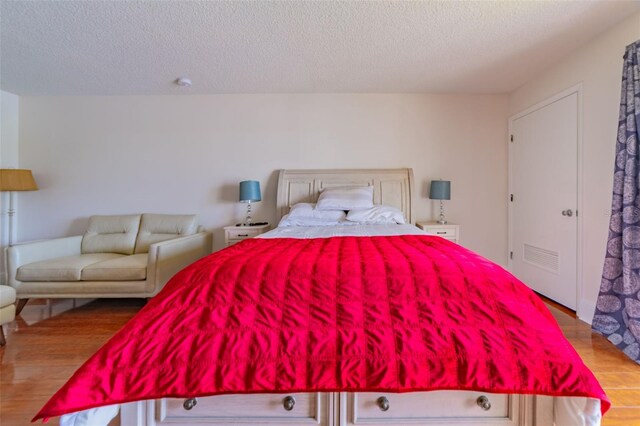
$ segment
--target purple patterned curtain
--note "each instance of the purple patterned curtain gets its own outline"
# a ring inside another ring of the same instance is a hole
[[[606,256],[604,264],[601,285],[592,326],[594,331],[601,333],[633,360],[640,363],[640,177],[639,129],[640,125],[640,39],[626,47],[622,77],[622,90],[617,141],[612,207]]]

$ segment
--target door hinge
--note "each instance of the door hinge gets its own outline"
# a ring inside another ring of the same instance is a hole
[[[513,202],[514,200],[514,195],[512,194],[510,194],[510,201]]]
[[[513,142],[514,141],[514,137],[512,133],[510,136],[510,142]]]
[[[510,259],[513,259],[513,251],[511,251],[510,254]]]

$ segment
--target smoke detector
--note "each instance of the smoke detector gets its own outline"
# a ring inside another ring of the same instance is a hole
[[[187,78],[181,77],[182,78],[178,78],[175,82],[178,86],[185,87],[190,87],[192,84],[191,80]]]

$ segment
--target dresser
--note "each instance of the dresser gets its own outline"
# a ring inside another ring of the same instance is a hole
[[[244,225],[236,226],[230,226],[224,227],[225,235],[225,240],[226,246],[230,246],[234,244],[244,240],[248,238],[253,238],[270,230],[270,224],[263,224],[265,225],[249,226]]]
[[[416,225],[419,228],[425,231],[427,234],[440,236],[446,239],[454,242],[459,244],[460,232],[460,225],[451,223],[443,224],[433,221],[427,222],[417,222]]]

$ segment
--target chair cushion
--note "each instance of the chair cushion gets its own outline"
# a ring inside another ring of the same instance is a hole
[[[148,254],[136,254],[112,259],[93,264],[86,267],[82,270],[81,277],[81,281],[125,281],[146,280]]]
[[[94,253],[63,257],[26,264],[17,269],[16,279],[20,281],[77,281],[81,280],[81,271],[86,267],[92,264],[115,258],[124,257],[123,255],[112,253]]]
[[[5,324],[11,322],[15,319],[15,312],[16,308],[15,304],[11,304],[3,307],[0,307],[0,325]]]
[[[136,240],[135,253],[147,253],[151,244],[179,237],[196,233],[197,231],[196,215],[175,215],[153,214],[142,214],[140,229]]]
[[[14,288],[9,286],[4,285],[0,285],[0,308],[13,304],[16,300],[16,292]]]
[[[133,254],[135,245],[136,237],[140,224],[141,215],[113,215],[111,216],[91,216],[89,222],[88,228],[83,238],[81,248],[81,253],[110,253]]]

